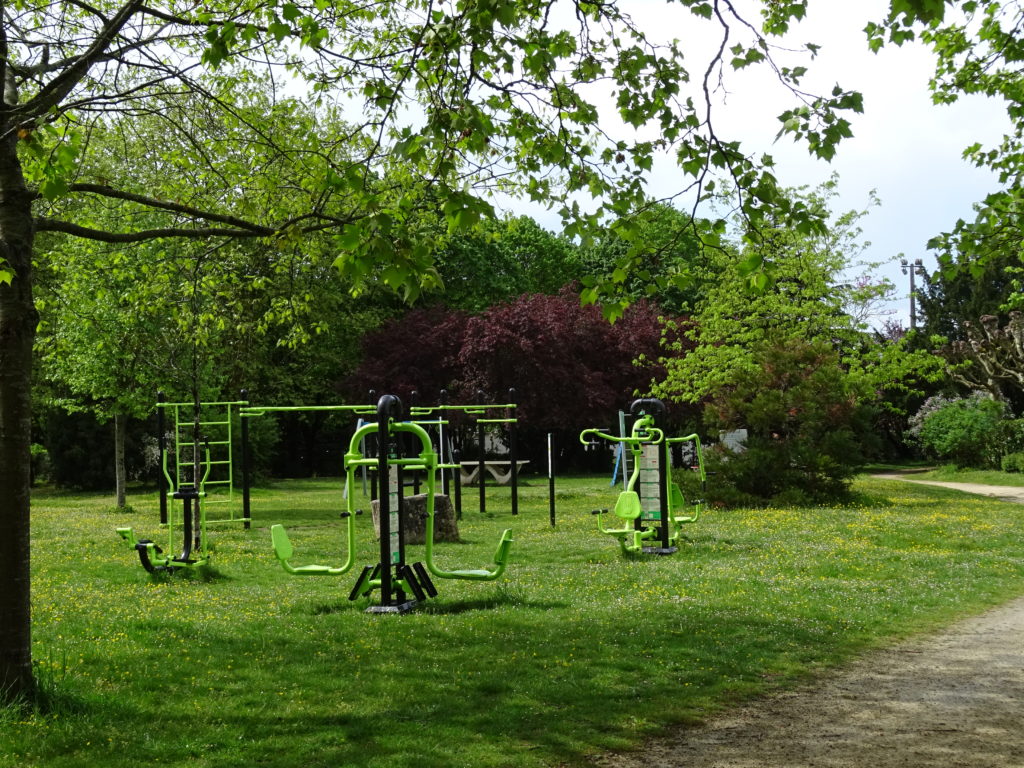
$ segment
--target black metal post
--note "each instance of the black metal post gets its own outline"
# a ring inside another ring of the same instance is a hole
[[[388,463],[391,440],[389,434],[390,403],[388,394],[380,398],[377,409],[378,429],[378,459],[377,470],[379,487],[378,502],[380,547],[381,605],[386,606],[391,605],[392,582],[391,578],[392,568],[391,557],[389,473]]]
[[[249,530],[251,526],[251,497],[250,493],[251,479],[251,460],[249,426],[249,419],[244,415],[240,415],[240,425],[242,448],[241,456],[242,460],[242,493],[243,521],[244,529]],[[244,405],[248,406],[248,390],[242,389],[240,393]]]
[[[556,524],[555,507],[555,484],[554,443],[553,434],[548,432],[548,470],[549,492],[549,509],[550,525],[554,528]]]
[[[487,487],[483,480],[483,471],[486,466],[483,451],[483,422],[477,418],[476,423],[476,433],[477,449],[480,453],[476,467],[476,480],[480,487],[480,513],[487,512]]]
[[[461,468],[453,477],[454,488],[456,519],[461,521],[462,517],[462,493]],[[457,448],[452,450],[453,464],[460,465],[461,451]]]
[[[166,440],[165,409],[161,406],[165,401],[165,394],[161,391],[157,392],[157,421],[159,456],[158,477],[160,525],[165,525],[168,521],[167,501],[168,491],[167,483],[163,469],[166,457],[167,445]]]
[[[516,432],[516,422],[512,420],[509,424],[509,455],[511,462],[511,512],[513,516],[518,515],[518,470]],[[516,392],[514,388],[510,388],[508,392],[510,404],[516,404]],[[509,418],[515,418],[515,409],[509,409]]]
[[[659,448],[657,452],[660,456],[659,465],[659,499],[661,519],[661,528],[660,532],[661,546],[665,549],[670,548],[670,528],[668,500],[669,476],[670,451],[664,451]]]

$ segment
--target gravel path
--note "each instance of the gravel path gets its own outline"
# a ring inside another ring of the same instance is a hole
[[[807,686],[773,695],[732,711],[700,727],[685,727],[635,753],[606,755],[593,759],[593,765],[611,768],[1024,768],[1024,597],[958,624],[938,634],[909,641],[887,650],[873,652]],[[1024,502],[1024,489],[928,481],[932,484]]]

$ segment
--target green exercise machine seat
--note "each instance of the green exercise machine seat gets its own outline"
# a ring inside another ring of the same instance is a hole
[[[635,491],[623,491],[619,495],[614,508],[614,514],[618,517],[624,520],[636,520],[642,513],[642,508],[639,496]]]
[[[284,527],[278,523],[271,527],[271,533],[275,554],[285,570],[289,573],[295,575],[338,575],[344,573],[346,569],[314,564],[299,566],[293,566],[288,562],[294,553],[293,546]]]
[[[434,574],[446,578],[476,580],[494,580],[500,577],[508,564],[510,550],[513,542],[511,529],[505,529],[495,551],[494,562],[497,567],[495,571],[489,571],[485,569],[461,569],[445,572],[442,576],[437,570],[433,570]]]

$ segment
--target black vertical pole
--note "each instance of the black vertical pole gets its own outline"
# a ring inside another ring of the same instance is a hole
[[[395,564],[395,578],[400,577],[404,569],[405,561],[404,522],[404,468],[400,464],[397,468],[397,515],[398,547],[397,560]],[[399,605],[405,602],[406,597],[400,586],[394,586],[395,602]],[[398,448],[397,457],[402,458],[408,454],[403,449],[402,443],[398,442]]]
[[[391,555],[390,546],[391,542],[390,519],[390,491],[388,457],[391,440],[389,434],[389,410],[386,400],[389,396],[385,395],[381,397],[377,407],[378,431],[378,458],[377,469],[379,489],[378,500],[380,545],[381,605],[386,606],[391,604]]]
[[[478,414],[477,418],[478,460],[479,509],[480,513],[486,513],[486,495],[485,472],[485,449],[484,445],[485,437],[485,428],[480,416]],[[478,389],[477,396],[478,402],[482,405],[484,402],[484,393]]]
[[[165,411],[162,405],[165,401],[165,394],[161,391],[157,392],[157,421],[159,456],[158,476],[160,524],[164,525],[168,523],[167,506],[167,499],[168,491],[167,482],[163,470],[167,448],[166,438]]]
[[[518,515],[518,470],[516,432],[516,422],[512,420],[509,424],[509,455],[511,462],[511,512],[513,516]],[[514,388],[509,388],[509,400],[510,404],[516,404],[516,392]],[[509,409],[509,417],[515,419],[515,408]]]
[[[461,469],[453,471],[453,477],[455,502],[456,520],[462,520],[462,494],[461,489],[462,485],[461,474]],[[459,449],[453,449],[452,454],[453,460],[453,464],[460,466],[461,452]]]
[[[556,524],[555,501],[554,443],[553,435],[549,431],[548,436],[548,470],[549,492],[549,510],[550,524],[553,528]]]
[[[477,434],[479,455],[478,460],[478,472],[479,502],[479,510],[482,514],[486,512],[486,495],[485,472],[485,453],[484,448],[485,432],[484,425],[478,416],[477,427]]]
[[[192,508],[192,504],[194,499],[199,503],[196,497],[197,491],[186,487],[182,492],[183,506],[182,532],[183,536],[183,548],[181,553],[178,558],[179,561],[186,562],[190,559],[192,548],[193,521]]]
[[[251,500],[250,496],[251,472],[251,461],[249,427],[249,420],[244,414],[240,414],[240,424],[242,448],[242,487],[243,523],[246,530],[251,529]],[[248,407],[248,390],[242,389],[240,393],[244,405]]]
[[[660,457],[659,464],[659,499],[661,519],[662,525],[660,535],[662,547],[668,549],[670,545],[670,530],[668,500],[668,488],[669,474],[668,465],[670,462],[670,451],[659,449],[657,452]]]

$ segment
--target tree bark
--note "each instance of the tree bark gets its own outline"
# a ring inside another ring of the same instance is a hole
[[[15,131],[7,131],[7,138],[0,139],[0,256],[15,273],[10,285],[0,283],[0,701],[10,701],[30,697],[35,689],[31,656],[30,562],[30,501],[31,383],[32,351],[37,320],[32,294],[32,256],[34,233],[30,193],[26,186],[17,154]]]
[[[127,424],[127,415],[122,413],[114,415],[115,447],[115,473],[116,505],[119,509],[126,505],[126,481],[125,458],[125,439]]]

